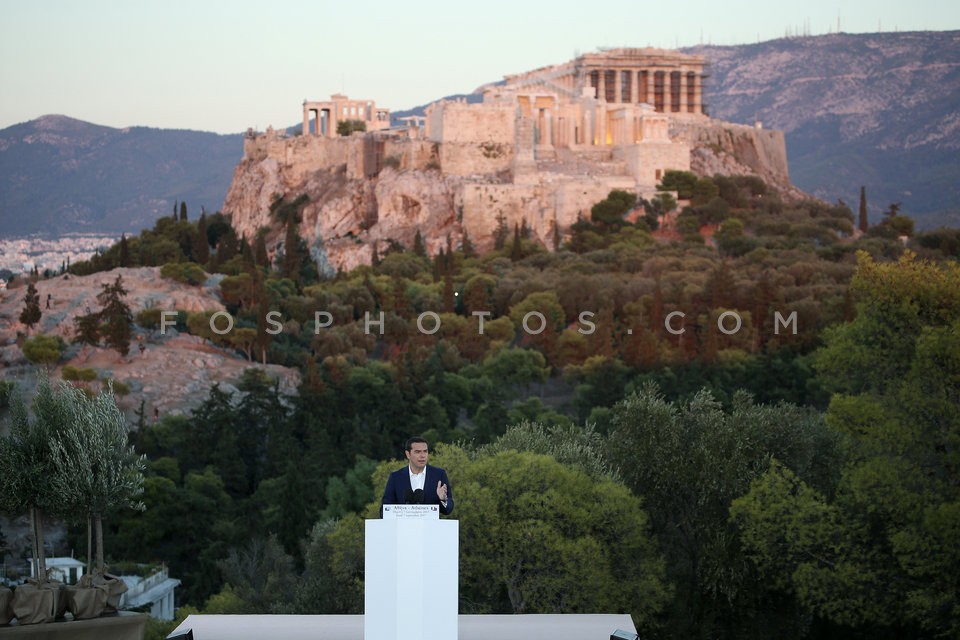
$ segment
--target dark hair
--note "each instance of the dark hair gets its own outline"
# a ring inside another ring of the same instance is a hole
[[[405,447],[405,451],[411,451],[412,447],[414,443],[419,443],[421,442],[429,446],[428,442],[424,438],[417,436],[410,438],[406,440]]]

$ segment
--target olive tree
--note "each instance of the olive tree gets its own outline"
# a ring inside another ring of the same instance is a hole
[[[128,431],[123,414],[117,405],[111,384],[108,388],[91,397],[79,390],[64,386],[61,392],[68,400],[71,412],[70,418],[57,433],[51,444],[51,456],[57,471],[52,480],[52,488],[72,513],[83,514],[88,526],[88,565],[92,564],[90,551],[92,526],[96,542],[95,567],[100,574],[104,573],[104,561],[102,521],[104,516],[115,510],[123,508],[143,509],[144,505],[138,499],[143,490],[144,457],[137,455],[128,443]]]

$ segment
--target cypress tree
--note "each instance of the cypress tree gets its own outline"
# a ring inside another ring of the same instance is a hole
[[[257,266],[265,268],[269,268],[269,259],[265,237],[265,230],[261,230],[257,235],[255,241],[254,259]]]
[[[129,307],[123,299],[127,294],[127,290],[123,287],[121,275],[117,275],[113,284],[103,284],[103,290],[97,297],[103,308],[100,313],[100,318],[102,322],[102,335],[107,346],[119,352],[123,357],[129,353],[129,346],[132,335],[132,326],[133,318]]]
[[[521,239],[521,235],[519,225],[515,224],[514,235],[510,253],[510,259],[513,261],[518,261],[523,258],[523,251]]]
[[[179,214],[179,221],[187,221],[187,206],[184,200],[183,202],[180,203]]]
[[[253,250],[249,243],[246,239],[245,234],[241,236],[240,243],[240,252],[244,265],[249,266],[254,264],[254,257]]]
[[[462,240],[461,247],[464,257],[473,257],[477,254],[474,246],[472,242],[469,238],[467,229],[464,227]]]
[[[128,242],[124,234],[122,234],[119,249],[119,267],[130,267],[130,255]]]
[[[232,227],[228,227],[226,231],[221,236],[217,246],[216,265],[222,265],[237,255],[239,242],[235,232]]]
[[[413,250],[414,254],[423,257],[427,257],[426,249],[421,233],[419,229],[417,229],[414,239],[413,244]]]
[[[210,256],[210,249],[207,228],[206,214],[202,212],[197,225],[197,233],[194,237],[193,256],[195,262],[202,265],[208,263]]]
[[[29,282],[24,300],[24,307],[19,317],[20,321],[27,326],[28,332],[38,323],[42,316],[40,304],[40,297],[33,282]]]
[[[443,276],[444,280],[443,294],[444,306],[444,311],[448,313],[454,313],[454,304],[455,300],[452,276],[449,269],[447,269]]]

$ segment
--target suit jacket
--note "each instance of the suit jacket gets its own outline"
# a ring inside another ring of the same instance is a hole
[[[440,511],[445,515],[452,513],[454,506],[452,488],[446,473],[444,469],[426,465],[423,504],[435,504],[440,506]],[[408,493],[411,489],[409,473],[409,466],[405,466],[393,472],[389,476],[381,502],[381,517],[383,512],[382,505],[387,504],[405,504]],[[438,481],[447,486],[447,504],[445,508],[441,503],[437,495],[437,485]]]

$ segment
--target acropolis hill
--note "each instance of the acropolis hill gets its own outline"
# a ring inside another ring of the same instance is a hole
[[[706,115],[706,60],[668,50],[625,48],[585,54],[567,62],[505,77],[503,82],[484,88],[482,103],[443,100],[427,106],[425,117],[405,118],[401,126],[391,126],[389,111],[368,100],[354,100],[336,93],[328,102],[304,101],[302,132],[292,138],[271,129],[260,135],[250,131],[223,208],[239,232],[251,238],[263,227],[270,228],[268,246],[274,251],[284,236],[268,214],[278,196],[290,201],[305,193],[310,200],[303,210],[300,232],[321,265],[344,269],[370,262],[375,244],[383,250],[391,240],[409,247],[419,229],[431,254],[446,245],[448,234],[456,246],[465,230],[479,250],[489,248],[501,219],[510,228],[525,221],[536,240],[551,248],[557,231],[562,237],[580,214],[588,218],[591,207],[614,189],[628,189],[650,198],[664,172],[673,168],[703,174],[756,174],[790,196],[798,193],[789,183],[783,132],[713,120]],[[363,121],[365,131],[342,136],[337,128],[356,120]]]

